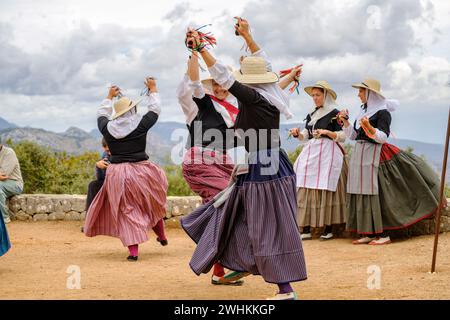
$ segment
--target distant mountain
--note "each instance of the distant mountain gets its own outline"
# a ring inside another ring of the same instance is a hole
[[[43,146],[48,147],[52,150],[60,152],[64,151],[70,154],[80,154],[87,151],[97,152],[101,152],[101,140],[102,136],[97,128],[88,132],[76,127],[71,127],[64,132],[60,133],[53,132],[42,129],[27,127],[19,127],[15,126],[6,128],[0,131],[0,141],[6,141],[10,139],[14,142],[25,141],[31,141]],[[171,141],[172,132],[176,129],[181,129],[182,134],[187,135],[186,125],[174,122],[162,122],[156,124],[148,134],[146,150],[153,162],[163,165],[171,163],[170,158],[171,151],[174,146],[181,143],[179,138],[177,141]]]
[[[15,128],[18,126],[14,124],[9,122],[4,119],[0,117],[0,130],[2,130],[10,128]]]
[[[10,139],[14,142],[25,141],[31,141],[43,146],[45,146],[55,151],[64,151],[73,154],[79,154],[88,151],[100,151],[98,139],[93,138],[92,136],[80,129],[76,128],[71,128],[62,133],[57,133],[41,129],[26,127],[21,128],[17,127],[18,128],[11,128],[0,131],[0,137],[3,142]]]
[[[61,133],[57,133],[40,129],[25,127],[18,127],[0,118],[0,129],[3,124],[8,127],[0,130],[0,138],[2,142],[11,139],[15,142],[23,140],[32,141],[56,151],[65,151],[72,154],[78,154],[88,151],[101,152],[101,134],[96,128],[88,132],[76,127],[72,127]],[[177,122],[157,122],[157,124],[149,131],[146,150],[152,161],[162,165],[171,164],[170,155],[173,150],[179,151],[183,149],[184,143],[181,139],[181,136],[187,137],[188,133],[185,124]],[[416,155],[425,157],[428,162],[436,171],[440,172],[442,168],[443,145],[420,142],[412,140],[396,139],[389,139],[391,143],[403,149],[411,147]],[[292,152],[300,145],[299,141],[293,138],[288,139],[288,130],[297,125],[301,127],[299,124],[282,124],[280,127],[281,143],[283,148],[288,152]],[[450,181],[450,169],[446,180]]]

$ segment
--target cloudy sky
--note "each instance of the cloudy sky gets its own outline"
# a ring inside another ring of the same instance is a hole
[[[369,76],[379,79],[386,97],[400,99],[401,108],[393,114],[393,132],[396,137],[443,144],[450,97],[450,0],[361,0],[286,0],[168,1],[89,1],[85,0],[49,1],[0,0],[0,117],[22,126],[30,126],[60,132],[73,125],[89,131],[96,127],[95,112],[109,85],[113,83],[125,88],[125,93],[133,98],[139,96],[144,76],[157,76],[163,101],[161,120],[183,122],[184,118],[176,102],[175,89],[184,72],[188,54],[183,42],[185,27],[212,23],[210,29],[218,39],[218,46],[213,53],[228,63],[237,66],[239,56],[243,55],[242,41],[233,34],[234,15],[241,15],[249,20],[255,38],[271,57],[275,71],[303,62],[302,87],[321,79],[329,81],[338,94],[338,104],[356,114],[360,103],[350,84]],[[292,95],[291,106],[297,122],[301,121],[312,106],[312,100],[302,91],[300,95]]]

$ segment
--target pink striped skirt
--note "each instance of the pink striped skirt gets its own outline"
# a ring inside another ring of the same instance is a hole
[[[100,235],[105,235],[119,238],[125,246],[143,243],[149,239],[147,233],[160,220],[166,215],[168,181],[163,170],[156,165],[148,161],[143,161],[135,163],[129,163],[111,164],[108,168],[106,178],[103,186],[93,201],[87,213],[84,229],[85,235],[89,237]]]
[[[189,185],[191,189],[201,197],[204,203],[209,202],[214,196],[227,187],[234,167],[232,159],[226,155],[227,154],[198,147],[193,147],[187,151],[184,157],[182,165],[183,177]]]

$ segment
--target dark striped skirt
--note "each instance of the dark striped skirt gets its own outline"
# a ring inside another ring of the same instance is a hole
[[[301,281],[307,279],[305,260],[300,235],[296,222],[296,178],[291,164],[285,152],[278,149],[264,151],[266,158],[262,159],[259,155],[250,156],[249,172],[238,177],[229,197],[222,205],[216,208],[213,201],[201,206],[189,215],[181,219],[181,225],[187,233],[197,244],[190,263],[190,268],[197,274],[208,273],[216,260],[229,269],[262,276],[266,282],[279,283]],[[266,162],[268,155],[272,163]]]
[[[406,228],[421,220],[432,216],[438,210],[439,196],[439,178],[423,159],[409,152],[403,151],[392,145],[384,143],[381,150],[378,176],[379,195],[348,194],[347,205],[347,230],[363,234],[376,234],[381,233],[385,230],[392,230]]]
[[[0,256],[4,255],[10,248],[11,246],[10,241],[8,235],[7,229],[2,216],[0,214]]]

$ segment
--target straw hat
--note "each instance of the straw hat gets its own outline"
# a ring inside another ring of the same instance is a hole
[[[306,87],[304,89],[311,97],[312,93],[312,89],[315,88],[320,88],[330,93],[334,100],[336,100],[337,96],[337,95],[333,89],[332,91],[332,89],[327,81],[323,80],[318,80],[314,85]]]
[[[246,84],[257,84],[274,83],[278,81],[278,76],[276,73],[267,71],[266,62],[264,58],[252,56],[248,56],[243,59],[241,65],[241,69],[237,71],[233,72],[235,79],[240,82]]]
[[[122,97],[115,102],[113,107],[115,112],[114,116],[112,118],[113,120],[123,115],[130,110],[135,107],[141,102],[140,100],[136,102],[131,101],[128,97]]]
[[[352,87],[357,88],[362,88],[370,90],[376,93],[382,97],[382,98],[386,98],[382,95],[381,90],[381,86],[379,81],[374,79],[368,78],[362,82],[357,84],[353,84]]]

